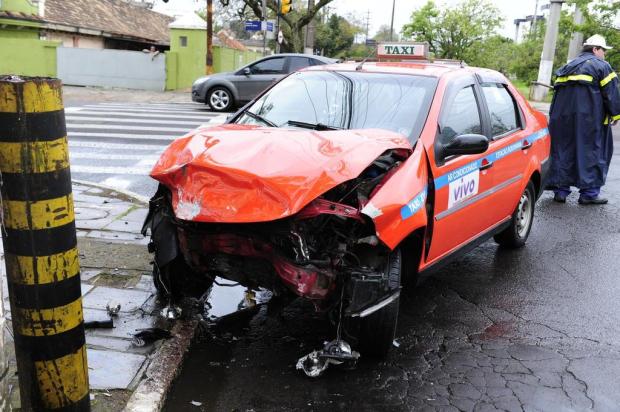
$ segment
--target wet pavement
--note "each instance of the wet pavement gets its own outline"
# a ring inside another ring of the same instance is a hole
[[[161,345],[161,341],[137,347],[132,341],[133,335],[140,329],[154,327],[170,327],[158,317],[158,305],[151,275],[150,256],[145,245],[147,241],[139,233],[147,212],[145,204],[119,192],[92,185],[73,183],[73,192],[81,272],[81,283],[85,322],[110,321],[106,307],[120,305],[120,312],[113,319],[114,328],[94,328],[86,330],[86,339],[92,409],[98,411],[121,410],[143,376],[142,372],[149,364],[149,356]],[[13,407],[19,406],[19,396],[11,330],[11,316],[4,264],[0,262],[0,271],[2,287],[0,312],[3,305],[6,317],[0,317],[0,334],[0,376],[6,373],[6,379],[0,379],[0,411],[4,402],[10,402]],[[8,372],[2,367],[6,362],[9,367]],[[8,362],[2,359],[6,353]],[[4,258],[0,250],[0,260]]]
[[[611,200],[605,207],[577,205],[577,194],[573,192],[565,205],[552,202],[551,192],[545,192],[537,205],[535,222],[528,243],[520,250],[503,250],[491,240],[434,274],[421,279],[417,288],[406,288],[401,296],[401,309],[395,347],[384,361],[362,358],[356,370],[347,371],[331,368],[322,378],[313,380],[294,369],[296,360],[334,336],[331,327],[304,302],[296,301],[279,315],[269,314],[264,306],[255,316],[227,324],[205,335],[195,344],[169,397],[167,411],[225,410],[232,411],[347,410],[370,411],[438,410],[443,411],[612,411],[620,409],[620,298],[620,282],[616,265],[620,254],[620,156],[616,153],[603,194]],[[620,131],[616,129],[616,147],[620,147]]]

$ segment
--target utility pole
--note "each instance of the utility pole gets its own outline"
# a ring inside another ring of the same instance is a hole
[[[206,66],[206,74],[209,75],[213,73],[213,51],[212,47],[213,27],[213,5],[212,0],[207,0],[207,43]]]
[[[533,90],[532,100],[537,101],[543,101],[548,93],[548,88],[544,85],[550,85],[553,67],[553,63],[557,39],[558,34],[561,9],[564,0],[551,0],[551,4],[548,24],[546,29],[543,52],[539,67],[538,78]]]
[[[538,4],[538,0],[536,0],[535,5],[535,10],[532,23],[531,26],[531,31],[535,36],[536,30],[537,20]]]
[[[366,23],[366,29],[365,38],[366,42],[368,40],[369,32],[369,28],[370,14],[370,10],[367,10]]]
[[[314,54],[315,30],[315,24],[314,17],[306,27],[306,38],[304,52],[306,54]],[[313,8],[315,4],[314,0],[308,0],[308,9],[309,11]]]
[[[391,18],[390,35],[390,41],[393,41],[393,32],[394,20],[395,8],[395,4],[396,0],[393,0],[393,5]]]
[[[572,34],[571,41],[570,40],[568,53],[567,62],[569,62],[575,58],[581,49],[583,44],[583,33],[577,31]],[[581,25],[583,22],[583,15],[581,9],[578,4],[576,4],[573,19],[575,25]]]

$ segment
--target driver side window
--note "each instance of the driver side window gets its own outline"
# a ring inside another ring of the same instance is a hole
[[[464,134],[482,134],[482,128],[480,115],[474,91],[473,86],[468,86],[459,91],[452,102],[449,106],[443,119],[440,138],[442,144],[447,144],[457,136]]]
[[[282,56],[281,58],[275,58],[269,59],[259,62],[255,64],[250,67],[252,74],[283,74],[284,70],[284,64],[285,60]]]

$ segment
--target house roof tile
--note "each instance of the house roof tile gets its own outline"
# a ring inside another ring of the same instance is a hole
[[[81,28],[99,30],[115,35],[137,39],[160,44],[169,44],[169,32],[168,25],[174,19],[170,17],[139,6],[133,5],[121,0],[46,0],[44,20],[48,22]]]

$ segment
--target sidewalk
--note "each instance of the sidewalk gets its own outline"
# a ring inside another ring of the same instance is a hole
[[[139,233],[147,211],[146,204],[121,193],[88,184],[74,182],[73,190],[80,257],[84,318],[85,322],[109,319],[106,309],[107,303],[120,304],[120,313],[114,320],[114,329],[87,329],[86,334],[92,411],[119,411],[123,409],[132,395],[139,386],[148,380],[151,385],[161,377],[166,381],[161,385],[163,389],[150,394],[146,410],[157,410],[163,400],[163,395],[178,368],[191,339],[193,328],[181,321],[170,324],[158,316],[158,305],[151,275],[151,258],[146,249],[146,240]],[[19,406],[19,395],[10,322],[10,312],[3,254],[0,263],[2,277],[2,297],[7,323],[0,331],[0,347],[4,336],[4,348],[8,350],[8,369],[7,379],[2,379],[2,352],[0,349],[0,409],[7,398],[14,409]],[[137,329],[158,327],[169,330],[174,326],[172,339],[140,347],[132,344],[132,336]],[[132,402],[140,407],[145,402]],[[0,309],[0,329],[2,324]]]
[[[106,88],[69,86],[63,85],[63,100],[66,107],[83,103],[104,102],[110,102],[114,103],[118,102],[133,103],[192,103],[190,89],[182,90],[154,92],[154,91],[137,90]]]

